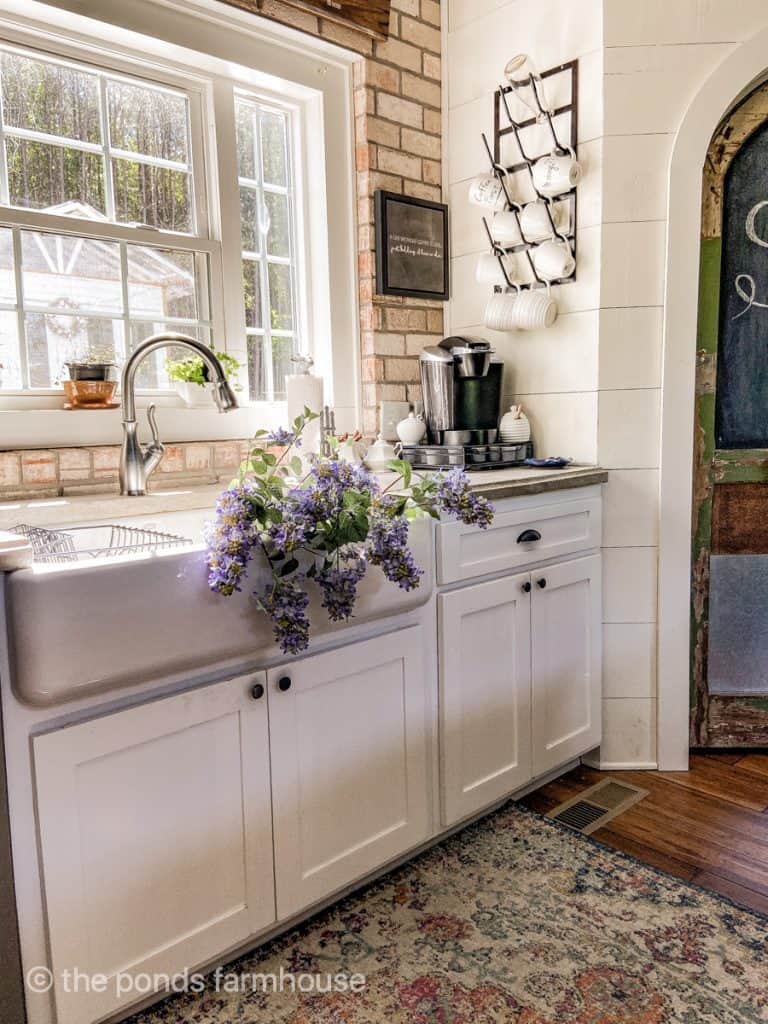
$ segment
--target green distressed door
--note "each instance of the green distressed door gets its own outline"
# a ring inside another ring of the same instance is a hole
[[[720,126],[710,145],[704,176],[695,417],[691,683],[691,745],[698,747],[751,747],[768,745],[768,86],[754,91]]]

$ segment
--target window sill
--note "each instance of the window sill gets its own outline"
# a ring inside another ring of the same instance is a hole
[[[32,408],[23,410],[0,410],[0,450],[10,450],[109,445],[120,444],[122,439],[122,410],[66,410],[59,408]],[[285,405],[280,403],[261,403],[242,406],[228,414],[221,414],[213,407],[188,408],[158,403],[157,418],[160,436],[164,443],[242,439],[252,437],[257,429],[285,425]],[[141,401],[138,408],[139,432],[142,440],[149,441],[149,431],[146,421],[146,401]]]

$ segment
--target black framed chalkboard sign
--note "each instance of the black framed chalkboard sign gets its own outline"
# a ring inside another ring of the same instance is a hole
[[[376,276],[376,294],[447,301],[449,297],[449,256],[448,207],[444,204],[380,190],[375,193]]]

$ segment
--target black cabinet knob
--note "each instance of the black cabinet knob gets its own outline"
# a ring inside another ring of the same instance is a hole
[[[291,688],[292,682],[291,678],[287,676],[282,676],[278,681],[278,686],[279,690],[283,692],[287,692]]]
[[[527,529],[520,534],[517,538],[517,544],[538,542],[543,538],[540,532],[534,529]]]
[[[251,689],[251,695],[252,699],[257,700],[261,699],[264,695],[265,690],[263,685],[257,682]]]
[[[530,581],[526,581],[522,586],[522,590],[526,593],[530,593],[532,589],[532,585]]]
[[[537,584],[539,588],[544,589],[547,585],[547,580],[544,578],[539,578],[541,579],[537,580]]]

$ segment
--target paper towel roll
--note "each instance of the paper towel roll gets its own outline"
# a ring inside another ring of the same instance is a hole
[[[302,414],[305,406],[318,415],[322,413],[324,393],[322,378],[306,373],[286,375],[286,393],[289,424],[292,424],[295,418]],[[302,448],[305,453],[320,453],[320,420],[315,420],[307,426],[302,436]]]

